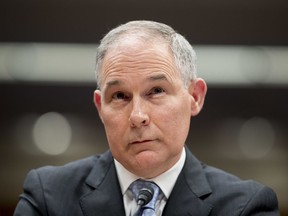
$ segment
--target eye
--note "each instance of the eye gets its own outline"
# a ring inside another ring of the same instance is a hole
[[[156,87],[152,88],[150,92],[149,91],[148,95],[154,95],[164,93],[165,91],[163,88],[159,87]]]
[[[126,96],[125,93],[121,92],[117,92],[113,94],[112,97],[113,100],[127,100],[128,98],[127,94]]]

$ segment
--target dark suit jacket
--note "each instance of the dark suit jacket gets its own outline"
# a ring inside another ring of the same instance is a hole
[[[121,192],[112,156],[109,150],[101,156],[94,156],[59,167],[46,167],[30,171],[24,183],[24,191],[15,210],[14,216],[22,215],[29,216],[39,215],[62,216],[120,216],[125,214]],[[218,169],[208,166],[202,164],[194,157],[190,151],[186,148],[187,155],[185,165],[178,178],[175,186],[168,200],[164,209],[163,215],[168,216],[183,216],[187,215],[198,216],[212,216],[257,215],[262,216],[269,215],[279,215],[278,208],[277,199],[274,192],[270,189],[253,181],[243,181],[232,175]]]

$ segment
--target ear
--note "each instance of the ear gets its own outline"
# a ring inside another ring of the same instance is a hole
[[[191,107],[191,116],[195,116],[199,114],[204,104],[205,96],[206,96],[207,88],[206,82],[202,79],[201,78],[197,78],[190,83],[189,90],[188,90],[191,96],[192,96]]]
[[[101,91],[99,90],[95,90],[94,93],[94,104],[97,109],[100,119],[102,120],[101,111]]]

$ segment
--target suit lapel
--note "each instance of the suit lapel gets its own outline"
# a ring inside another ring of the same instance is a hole
[[[109,150],[99,158],[96,163],[90,174],[86,180],[86,182],[88,189],[86,194],[80,198],[80,204],[84,215],[87,216],[97,215],[108,216],[115,215],[124,216],[125,214],[122,195],[119,184],[112,156]]]
[[[186,159],[185,164],[177,180],[173,190],[168,200],[164,209],[163,215],[168,216],[183,216],[187,215],[198,216],[198,215],[205,216],[209,215],[210,211],[211,211],[213,206],[206,202],[205,203],[205,198],[209,196],[212,192],[207,180],[203,171],[202,166],[198,160],[192,155],[190,151],[186,147]]]
[[[183,216],[187,215],[194,216],[208,216],[214,206],[205,201],[205,200],[212,192],[204,173],[202,166],[198,160],[194,157],[190,151],[186,148],[186,159],[185,164],[177,180],[174,188],[165,206],[163,214],[165,216]],[[80,198],[80,203],[84,216],[93,216],[101,214],[101,216],[121,215],[125,215],[123,199],[118,180],[115,167],[111,153],[108,151],[97,160],[94,167],[87,178],[86,181],[87,192]]]

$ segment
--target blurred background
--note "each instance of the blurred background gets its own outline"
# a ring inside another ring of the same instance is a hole
[[[41,0],[1,0],[0,5],[0,166],[0,216],[12,215],[22,189],[22,184],[26,174],[30,169],[46,165],[61,165],[67,162],[103,152],[108,148],[104,130],[93,104],[95,47],[106,32],[114,27],[129,20],[144,19],[159,21],[170,25],[186,37],[194,47],[198,55],[198,74],[207,81],[209,89],[204,109],[198,117],[192,119],[191,131],[187,140],[187,144],[197,157],[206,163],[220,168],[246,179],[254,179],[274,189],[277,194],[282,215],[288,215],[288,167],[288,136],[287,131],[288,111],[288,2],[284,0],[256,0],[252,1],[206,0],[157,0],[136,1],[132,0]]]

